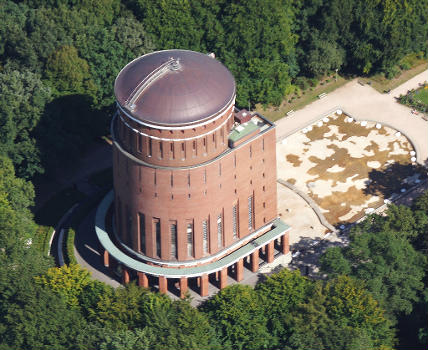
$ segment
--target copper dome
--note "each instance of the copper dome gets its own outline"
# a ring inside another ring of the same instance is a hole
[[[131,116],[138,120],[160,125],[186,125],[206,120],[229,107],[235,96],[235,82],[233,76],[225,66],[217,60],[207,55],[193,51],[181,50],[166,50],[152,53],[142,56],[127,64],[117,76],[114,89],[117,101]]]

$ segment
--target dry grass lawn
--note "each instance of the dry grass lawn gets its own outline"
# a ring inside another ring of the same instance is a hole
[[[383,126],[378,129],[375,123],[369,122],[365,125],[354,121],[348,122],[348,115],[330,115],[327,122],[317,122],[305,133],[301,131],[288,137],[286,143],[281,143],[277,145],[278,158],[278,177],[286,180],[311,196],[320,207],[329,222],[335,224],[354,221],[363,216],[368,208],[376,207],[382,204],[384,199],[404,188],[408,188],[411,184],[404,183],[406,178],[414,174],[415,168],[411,163],[410,151],[414,151],[406,138],[391,128]]]

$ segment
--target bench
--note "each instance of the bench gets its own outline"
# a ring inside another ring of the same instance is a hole
[[[327,96],[327,93],[323,93],[317,96],[319,97],[317,98],[321,99]]]

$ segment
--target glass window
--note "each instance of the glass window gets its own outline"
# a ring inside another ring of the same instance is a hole
[[[237,204],[235,204],[232,209],[232,215],[233,223],[232,221],[233,227],[233,239],[237,239],[238,235],[238,208]]]
[[[217,226],[218,242],[218,246],[219,248],[222,247],[223,243],[223,231],[222,220],[222,216],[221,212],[218,216],[217,221]]]
[[[177,257],[177,224],[175,221],[170,223],[170,232],[171,238],[170,236],[171,242],[171,258],[176,259]]]
[[[144,214],[140,213],[139,214],[139,225],[140,245],[140,249],[143,254],[146,254],[146,246],[145,227],[145,218]]]
[[[248,221],[249,229],[252,230],[253,228],[253,214],[254,216],[253,210],[254,200],[253,195],[249,197],[248,198]]]
[[[209,247],[209,233],[208,220],[204,220],[202,224],[203,238],[203,250],[204,254],[208,253]]]
[[[154,218],[153,221],[155,234],[156,246],[156,253],[158,257],[161,257],[161,234],[160,219],[158,218]]]
[[[193,223],[189,222],[187,224],[187,247],[188,255],[189,257],[193,257]]]

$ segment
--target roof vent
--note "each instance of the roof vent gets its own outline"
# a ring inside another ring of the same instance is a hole
[[[169,70],[176,71],[181,69],[181,66],[179,58],[175,59],[173,59],[173,60],[170,65],[169,67],[171,69]]]

